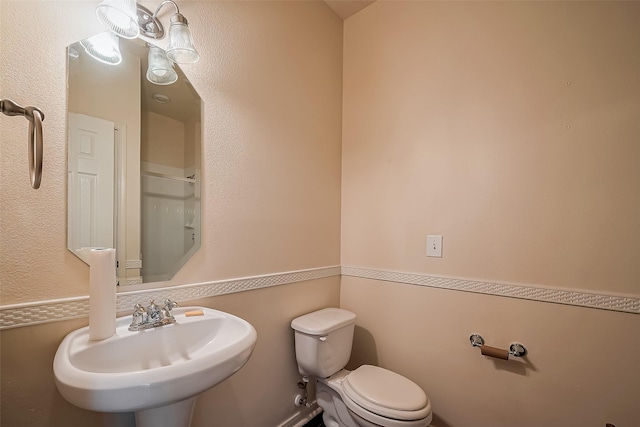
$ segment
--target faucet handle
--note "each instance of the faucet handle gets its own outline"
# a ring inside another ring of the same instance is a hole
[[[140,329],[147,321],[147,313],[144,307],[139,304],[135,304],[134,309],[132,316],[132,321],[129,327],[129,330],[135,331]]]
[[[164,306],[161,311],[160,316],[164,324],[168,324],[176,322],[175,321],[175,319],[171,311],[171,310],[179,305],[176,302],[169,299],[165,299]]]
[[[133,316],[134,320],[137,319],[141,321],[146,320],[144,319],[147,315],[147,310],[140,304],[135,304],[134,307]]]
[[[173,308],[179,307],[179,304],[176,302],[170,299],[166,299],[164,302],[164,309],[165,309],[170,312]]]

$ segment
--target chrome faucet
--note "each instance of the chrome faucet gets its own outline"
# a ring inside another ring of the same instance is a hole
[[[172,309],[179,306],[176,302],[169,299],[164,300],[164,306],[161,310],[152,299],[150,305],[146,308],[139,304],[135,304],[132,316],[132,321],[128,329],[131,331],[138,331],[162,326],[176,322],[175,318],[172,313]]]

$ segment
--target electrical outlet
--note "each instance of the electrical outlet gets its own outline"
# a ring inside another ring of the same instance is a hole
[[[427,257],[437,257],[442,258],[442,247],[443,235],[427,235]]]

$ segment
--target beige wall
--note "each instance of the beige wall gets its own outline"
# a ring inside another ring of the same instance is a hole
[[[640,143],[640,100],[638,19],[640,4],[599,2],[453,2],[377,2],[345,22],[342,264],[602,291],[639,294],[640,260]],[[444,258],[425,258],[426,234],[444,234]]]
[[[198,180],[200,178],[201,160],[200,151],[201,153],[201,117],[191,117],[185,121],[185,133],[184,138],[188,141],[195,141],[195,144],[185,144],[184,156],[186,169],[189,175],[195,173]]]
[[[203,99],[202,247],[169,284],[174,285],[337,265],[340,260],[340,184],[342,23],[323,2],[188,2],[180,2],[180,11],[187,17],[202,58],[198,64],[181,67]],[[8,305],[88,294],[88,267],[66,249],[66,46],[102,30],[95,18],[96,1],[1,1],[0,85],[3,97],[42,108],[46,116],[44,124],[45,159],[42,186],[37,192],[29,188],[25,120],[0,115],[0,188],[0,305]],[[196,425],[246,426],[248,415],[260,426],[271,427],[295,414],[293,398],[298,391],[289,320],[303,312],[338,303],[338,278],[331,278],[209,299],[200,303],[234,313],[254,323],[260,336],[254,355],[242,372],[202,398],[196,409]],[[81,320],[2,331],[2,403],[0,423],[3,427],[22,426],[98,425],[101,418],[68,405],[54,390],[51,366],[53,352],[66,333],[82,324]],[[143,2],[153,8],[158,2]],[[165,284],[144,284],[148,288]]]
[[[202,57],[198,64],[181,67],[204,101],[203,158],[203,223],[202,248],[168,284],[174,285],[339,264],[342,34],[342,23],[323,2],[202,2],[185,2],[180,10],[187,17]],[[1,204],[2,245],[0,251],[2,274],[1,305],[87,295],[88,267],[66,249],[66,46],[103,30],[95,18],[95,2],[48,1],[35,3],[2,0],[2,72],[0,76],[4,98],[41,107],[45,114],[45,154],[43,182],[40,191],[30,190],[26,160],[26,122],[2,115]],[[39,32],[23,31],[37,25]],[[35,266],[25,260],[38,260]]]
[[[378,2],[344,22],[342,265],[606,293],[640,295],[640,173],[640,79],[640,3],[530,2]],[[393,369],[417,381],[433,399],[436,427],[509,426],[636,424],[640,377],[638,363],[640,316],[634,315],[345,277],[341,286],[341,305],[359,314],[353,365],[368,361]],[[469,343],[470,333],[482,334],[489,345],[504,347],[521,340],[531,352],[527,360],[504,363],[483,358]],[[443,259],[425,257],[426,234],[444,234]]]
[[[185,123],[181,121],[149,111],[142,111],[142,120],[143,126],[141,136],[141,161],[167,166],[180,169],[185,169],[185,146],[190,144],[185,144]]]
[[[82,50],[78,57],[72,60],[73,67],[68,67],[69,81],[74,83],[68,85],[67,106],[70,112],[92,116],[113,122],[117,124],[126,124],[129,133],[126,138],[131,145],[138,146],[140,138],[140,58],[124,51],[125,58],[120,66],[107,66],[95,60]],[[75,48],[83,49],[79,45]]]
[[[342,264],[613,293],[639,294],[639,183],[639,108],[638,3],[520,3],[378,2],[346,21],[344,37],[344,113],[341,118],[342,23],[320,2],[182,2],[181,11],[188,17],[203,59],[196,65],[183,68],[204,100],[203,246],[169,284],[180,284],[338,264],[340,260],[340,134],[342,130]],[[640,380],[637,365],[639,316],[634,315],[344,277],[339,288],[336,278],[300,283],[197,301],[242,316],[257,327],[259,339],[254,356],[239,373],[199,398],[194,425],[273,427],[291,415],[296,376],[289,321],[298,314],[338,303],[359,315],[352,365],[377,362],[419,382],[433,400],[436,427],[574,425],[635,424]],[[1,116],[0,150],[0,305],[87,294],[88,267],[66,250],[65,46],[99,31],[90,2],[26,2],[1,0],[0,86],[2,97],[42,107],[45,113],[45,174],[40,191],[29,190],[23,120]],[[55,392],[50,362],[64,334],[86,323],[86,319],[2,331],[2,426],[100,424],[104,417],[71,407]],[[521,340],[531,352],[526,360],[506,363],[485,359],[467,343],[469,333],[480,332],[490,345],[503,346]],[[424,256],[426,233],[444,234],[444,259],[433,259]],[[38,23],[39,33],[23,30]]]
[[[221,426],[226,427],[275,427],[289,418],[297,411],[293,404],[294,397],[299,391],[296,384],[300,379],[295,362],[292,331],[289,325],[292,319],[307,312],[339,304],[339,278],[335,277],[193,301],[184,301],[183,305],[191,304],[202,305],[232,313],[245,319],[256,327],[258,338],[253,354],[245,366],[236,374],[198,397],[194,410],[193,427]],[[133,415],[123,415],[115,419],[111,416],[80,409],[65,401],[55,388],[52,366],[56,350],[65,334],[88,324],[87,318],[0,331],[2,354],[0,367],[2,374],[0,424],[4,427],[43,427],[82,426],[133,427]]]
[[[423,388],[432,402],[434,414],[433,427],[482,427],[603,426],[609,422],[619,427],[636,425],[640,400],[640,376],[637,353],[640,348],[640,320],[638,315],[430,288],[342,276],[341,306],[358,314],[351,368],[367,363],[385,367],[410,378]],[[521,342],[530,353],[526,358],[506,361],[481,356],[480,350],[470,345],[469,335],[479,333],[488,345],[505,349],[513,342]]]

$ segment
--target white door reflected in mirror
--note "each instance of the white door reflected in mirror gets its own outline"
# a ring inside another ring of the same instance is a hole
[[[115,210],[114,206],[115,166],[114,123],[106,120],[79,114],[69,113],[68,121],[69,125],[68,190],[68,248],[75,253],[94,247],[114,247],[114,232]]]

